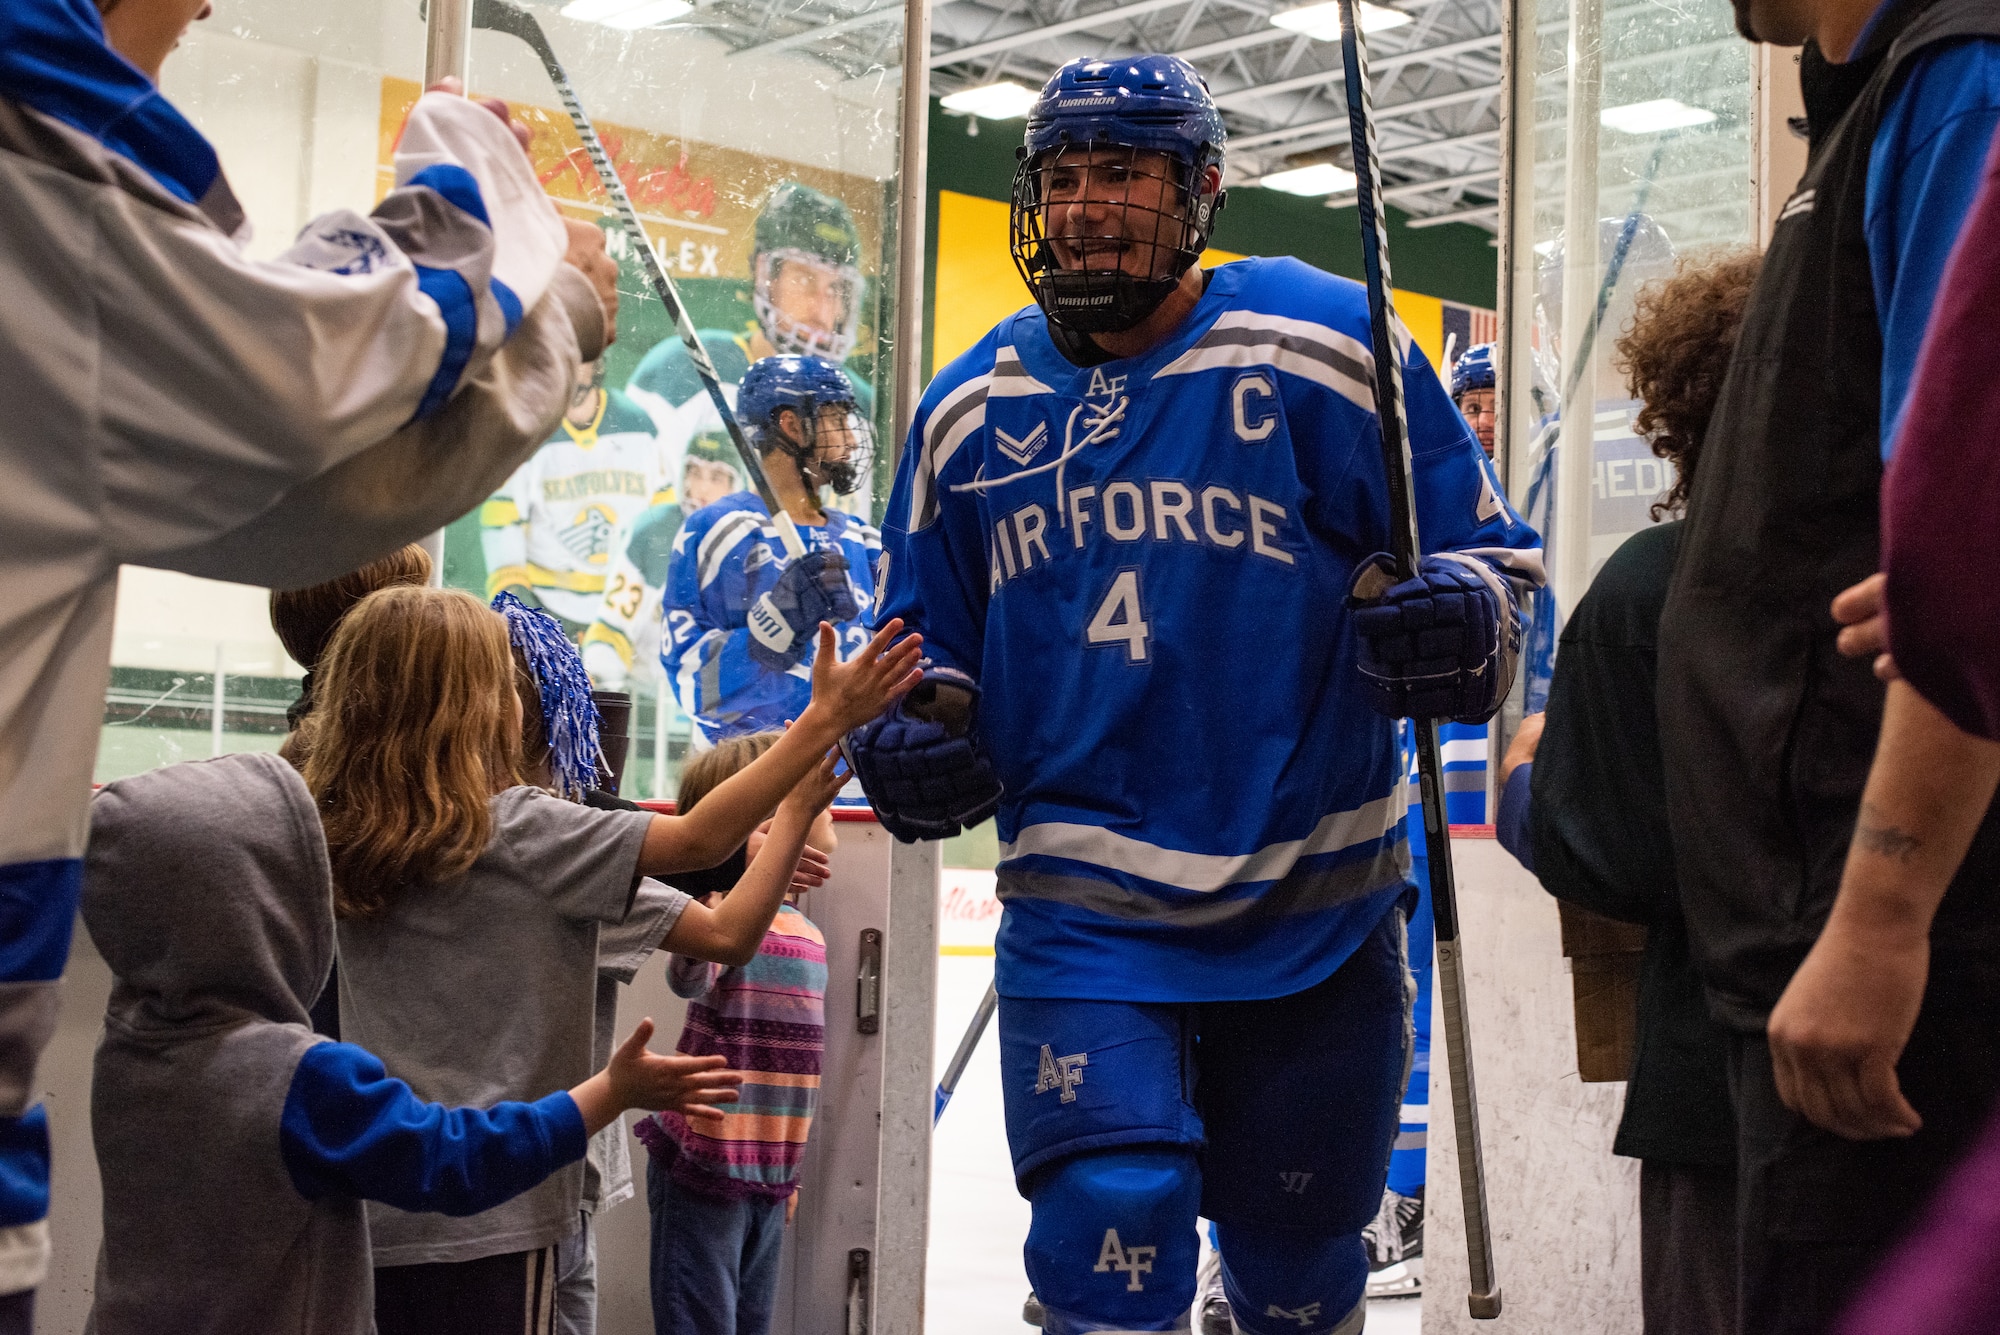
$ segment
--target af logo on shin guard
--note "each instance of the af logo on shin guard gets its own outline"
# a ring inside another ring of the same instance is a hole
[[[1124,1272],[1128,1277],[1127,1292],[1143,1292],[1142,1276],[1152,1273],[1157,1247],[1148,1245],[1127,1247],[1122,1244],[1115,1228],[1108,1228],[1105,1233],[1098,1259],[1094,1268],[1094,1273]]]
[[[1075,1088],[1084,1081],[1083,1068],[1088,1065],[1088,1053],[1078,1053],[1056,1058],[1050,1045],[1044,1043],[1041,1047],[1037,1081],[1033,1094],[1040,1095],[1054,1089],[1061,1090],[1059,1102],[1066,1104],[1076,1102]]]
[[[1284,1309],[1274,1304],[1267,1305],[1264,1316],[1296,1321],[1301,1328],[1308,1328],[1315,1324],[1322,1309],[1322,1304],[1316,1301],[1291,1310]]]

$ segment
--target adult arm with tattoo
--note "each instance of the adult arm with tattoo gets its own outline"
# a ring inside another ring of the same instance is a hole
[[[1922,1120],[1901,1093],[1895,1067],[1916,1022],[1927,982],[1932,919],[2000,784],[2000,745],[1963,733],[1904,681],[1890,683],[1879,741],[1838,895],[1824,929],[1769,1018],[1768,1034],[1779,1092],[1786,1105],[1826,1129],[1853,1140],[1906,1136],[1918,1130]]]

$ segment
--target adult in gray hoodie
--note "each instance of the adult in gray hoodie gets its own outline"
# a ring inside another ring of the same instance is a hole
[[[423,1103],[363,1048],[327,1041],[310,1030],[307,1006],[323,987],[335,952],[330,867],[315,807],[298,773],[274,755],[240,755],[167,767],[108,785],[94,800],[82,903],[85,925],[116,977],[93,1070],[92,1124],[104,1191],[104,1228],[90,1328],[100,1335],[369,1335],[374,1293],[363,1197],[404,1208],[466,1215],[490,1208],[583,1156],[589,1134],[627,1107],[725,1100],[736,1076],[645,1053],[643,1023],[607,1068],[573,1091],[479,1111]]]

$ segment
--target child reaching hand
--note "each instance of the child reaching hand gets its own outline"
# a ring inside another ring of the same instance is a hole
[[[655,1335],[762,1335],[770,1324],[776,1294],[782,1232],[795,1207],[798,1174],[816,1106],[824,1045],[825,941],[816,926],[783,898],[798,851],[809,843],[830,855],[836,843],[829,805],[844,782],[831,762],[788,794],[771,822],[766,842],[723,905],[751,904],[771,922],[756,956],[731,968],[677,952],[669,963],[669,983],[691,1002],[677,1051],[722,1059],[744,1073],[740,1115],[697,1121],[670,1112],[642,1120],[634,1131],[649,1148],[648,1196],[651,1213],[651,1276]],[[686,814],[708,799],[717,785],[777,743],[778,733],[726,740],[687,765],[678,806]]]
[[[565,1092],[473,1109],[426,1104],[366,1049],[317,1037],[307,1026],[307,1005],[320,991],[333,958],[334,928],[328,861],[307,787],[277,756],[248,754],[163,768],[109,784],[95,799],[82,902],[83,920],[115,978],[93,1067],[91,1123],[103,1189],[103,1237],[89,1327],[100,1335],[366,1335],[374,1329],[369,1239],[360,1199],[388,1201],[403,1209],[467,1214],[499,1203],[582,1157],[587,1137],[628,1108],[676,1107],[699,1123],[719,1116],[711,1104],[732,1099],[739,1078],[716,1059],[653,1056],[644,1047],[653,1025],[643,1021],[605,1068]]]
[[[828,755],[844,733],[879,713],[914,685],[917,651],[893,624],[844,664],[825,629],[811,703],[764,755],[717,787],[698,810],[675,816],[589,808],[522,781],[520,705],[506,623],[468,594],[424,588],[392,588],[370,595],[345,616],[323,661],[304,774],[321,810],[334,877],[340,956],[340,1019],[343,1035],[376,1051],[426,1099],[480,1105],[579,1083],[591,1068],[602,927],[649,931],[665,948],[735,965],[754,957],[778,903],[734,896],[712,909],[646,877],[721,863],[809,773],[832,770]],[[547,1311],[557,1248],[580,1232],[585,1169],[579,1163],[492,1211],[454,1219],[371,1206],[379,1335],[444,1335],[495,1330],[490,1314]]]

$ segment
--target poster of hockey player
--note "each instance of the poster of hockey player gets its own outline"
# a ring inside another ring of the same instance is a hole
[[[779,354],[808,354],[841,365],[864,421],[873,422],[874,397],[868,381],[849,360],[856,350],[866,283],[859,267],[862,242],[853,211],[841,199],[795,180],[782,181],[756,213],[751,260],[753,322],[746,328],[704,328],[699,335],[730,397],[751,363]],[[635,662],[644,661],[641,646],[657,643],[664,590],[663,562],[634,560],[606,596],[585,643],[586,664],[599,687],[620,688]],[[652,414],[662,440],[671,446],[723,433],[722,423],[699,380],[684,344],[671,336],[652,345],[627,382],[627,392]],[[855,471],[840,499],[847,508],[866,517],[871,507],[872,471]],[[657,549],[660,528],[671,520],[664,510],[641,521],[655,534],[648,544]],[[628,581],[636,574],[643,584],[635,598]],[[691,514],[698,506],[675,504],[677,514]]]
[[[621,266],[619,338],[604,358],[593,390],[605,410],[594,436],[582,402],[545,448],[477,517],[461,521],[446,535],[446,583],[488,592],[505,588],[556,613],[582,644],[596,686],[622,690],[634,684],[632,665],[655,660],[666,555],[685,516],[744,484],[740,464],[676,334],[645,278],[631,239],[613,220],[607,196],[565,112],[516,98],[513,113],[532,132],[530,154],[542,184],[567,213],[607,228],[607,248]],[[884,221],[880,182],[771,156],[600,120],[599,134],[731,395],[750,362],[782,352],[808,353],[841,362],[862,417],[872,423]],[[385,153],[416,97],[416,84],[384,79],[380,127]],[[605,446],[635,456],[627,437],[642,432],[653,438],[643,496],[629,493],[628,463],[606,464]],[[843,503],[865,518],[872,507],[873,474],[863,471]],[[699,496],[682,495],[692,479]]]

